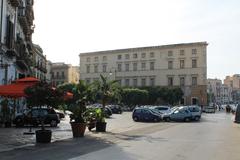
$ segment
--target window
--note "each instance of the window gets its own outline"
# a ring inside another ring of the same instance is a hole
[[[129,79],[125,79],[125,86],[129,86]]]
[[[107,68],[107,65],[105,63],[103,66],[103,72],[106,72]]]
[[[118,55],[118,60],[119,60],[123,57],[121,55]]]
[[[125,71],[129,71],[129,64],[127,64],[129,63],[125,64]]]
[[[173,56],[173,51],[168,51],[168,56],[170,56],[168,57]]]
[[[180,67],[182,70],[185,66],[184,60],[180,60]]]
[[[137,85],[137,79],[135,79],[137,78],[133,79],[133,86],[136,87]]]
[[[65,78],[65,75],[63,71],[62,72],[62,78]]]
[[[168,77],[168,86],[173,86],[173,77]]]
[[[90,62],[90,57],[87,57],[87,62]]]
[[[54,72],[52,72],[52,78],[54,78]]]
[[[103,56],[103,61],[107,61],[107,56]]]
[[[137,63],[133,63],[133,71],[137,71]]]
[[[150,70],[154,70],[154,62],[150,62]]]
[[[185,51],[184,50],[180,50],[180,56],[184,56],[185,55]]]
[[[136,60],[137,56],[137,53],[134,53],[133,55],[133,59],[134,57]]]
[[[142,70],[145,70],[146,68],[146,63],[144,61],[142,64],[141,62],[141,66]]]
[[[197,84],[197,77],[192,77],[192,86],[196,86]]]
[[[184,77],[180,77],[180,86],[185,86],[185,78]]]
[[[168,61],[168,69],[173,69],[173,61]]]
[[[155,84],[155,78],[150,78],[150,86],[154,86]]]
[[[94,65],[94,72],[97,73],[98,73],[98,65]]]
[[[192,53],[193,55],[197,54],[197,49],[192,49]]]
[[[146,80],[147,79],[143,78],[141,80],[141,86],[146,86]]]
[[[150,52],[150,58],[154,58],[154,52]]]
[[[192,68],[197,68],[197,60],[196,59],[192,59]]]
[[[122,70],[122,64],[118,64],[118,71],[121,72]]]
[[[129,59],[129,54],[125,54],[125,59]]]
[[[86,68],[86,72],[89,73],[90,73],[90,65],[87,65]]]
[[[98,61],[98,57],[94,57],[94,61],[97,62]]]
[[[141,53],[141,58],[145,58],[146,57],[146,53]]]
[[[57,76],[58,79],[59,77],[59,73],[58,71],[56,76]]]

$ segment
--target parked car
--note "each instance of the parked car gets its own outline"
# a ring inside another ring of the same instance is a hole
[[[234,121],[236,123],[240,123],[240,105],[238,104],[236,108],[235,114],[235,118]]]
[[[171,112],[171,108],[168,106],[152,106],[151,108],[159,110],[161,113],[170,113]]]
[[[56,110],[55,111],[58,115],[60,119],[66,118],[65,117],[65,115],[63,111],[61,110],[54,109]]]
[[[192,120],[199,121],[201,118],[201,112],[202,114],[201,109],[199,106],[188,106],[188,108],[192,115]]]
[[[135,121],[152,121],[157,122],[161,120],[161,115],[156,112],[152,111],[151,109],[145,108],[135,108],[132,113],[132,119]]]
[[[53,108],[49,108],[43,107],[45,108],[33,108],[26,111],[25,112],[25,113],[17,115],[13,122],[17,127],[21,127],[25,125],[30,125],[39,126],[37,125],[41,124],[41,119],[44,118],[44,124],[50,124],[50,126],[55,127],[60,123],[60,119],[58,115]]]
[[[214,106],[205,106],[204,108],[204,112],[207,113],[215,113],[215,109],[216,110]]]
[[[166,113],[162,115],[162,119],[166,121],[184,121],[188,122],[192,120],[192,114],[188,108],[183,106],[176,108],[169,113]]]
[[[107,107],[109,107],[111,109],[112,113],[117,114],[122,114],[123,110],[122,112],[122,109],[120,105],[107,105]]]

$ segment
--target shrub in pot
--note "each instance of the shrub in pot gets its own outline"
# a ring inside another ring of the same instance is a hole
[[[81,79],[78,84],[74,86],[72,90],[73,94],[73,98],[68,102],[69,110],[73,113],[70,117],[70,122],[72,129],[73,133],[73,137],[83,137],[85,132],[86,126],[86,113],[85,115],[86,109],[86,105],[91,99],[91,93],[90,86],[83,81]]]
[[[105,113],[105,109],[106,103],[110,102],[113,99],[119,99],[121,98],[120,91],[121,90],[119,84],[117,80],[113,80],[113,81],[107,79],[107,77],[105,77],[102,75],[100,75],[100,80],[99,80],[94,83],[94,87],[95,91],[94,92],[96,95],[96,97],[100,97],[100,100],[102,104],[102,108],[101,109],[97,109],[96,111],[97,116],[96,131],[103,132],[107,131],[106,130],[106,126],[105,117],[106,117]]]
[[[52,86],[44,82],[40,82],[35,85],[27,88],[24,91],[27,96],[26,95],[27,104],[29,108],[34,107],[39,107],[44,106],[56,108],[61,104],[63,103],[63,99],[64,93],[59,89],[53,89]],[[51,130],[46,130],[45,127],[44,123],[45,119],[45,116],[44,116],[39,117],[39,118],[41,122],[41,130],[37,130],[36,133],[36,142],[39,143],[47,143],[51,142],[51,138],[52,132]]]

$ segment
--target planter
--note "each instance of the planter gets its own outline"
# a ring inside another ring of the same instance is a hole
[[[108,123],[104,122],[96,122],[96,131],[99,132],[106,132],[106,124]]]
[[[52,131],[50,130],[36,130],[35,134],[36,132],[36,142],[39,143],[50,143],[51,141]]]
[[[80,123],[74,122],[70,122],[72,129],[73,137],[76,137],[74,138],[79,137],[83,137],[85,132],[86,127],[86,123]]]

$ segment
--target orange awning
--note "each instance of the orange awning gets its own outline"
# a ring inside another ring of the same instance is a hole
[[[40,80],[37,79],[33,77],[29,77],[25,78],[19,79],[13,82],[16,82],[11,84],[5,85],[0,85],[0,96],[8,97],[13,98],[25,97],[26,96],[24,92],[24,91],[27,87],[32,86],[40,81]]]

